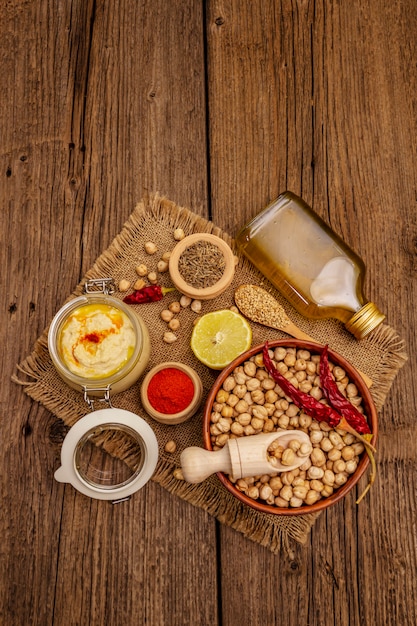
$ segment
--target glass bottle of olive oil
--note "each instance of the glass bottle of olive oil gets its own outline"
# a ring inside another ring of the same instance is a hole
[[[245,256],[255,265],[301,314],[313,318],[335,318],[341,320],[352,334],[359,339],[364,337],[386,318],[373,303],[368,301],[363,294],[365,266],[361,258],[342,241],[330,228],[301,198],[288,191],[282,194],[242,228],[236,238],[236,243]]]

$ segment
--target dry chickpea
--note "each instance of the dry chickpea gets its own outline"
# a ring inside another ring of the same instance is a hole
[[[169,266],[167,262],[163,260],[160,260],[157,264],[157,271],[161,273],[163,273],[167,271]]]
[[[277,507],[284,508],[288,508],[289,504],[288,501],[279,496],[276,496],[274,502]]]
[[[158,281],[158,277],[156,272],[154,271],[150,271],[152,272],[149,272],[147,277],[150,284],[156,284]]]
[[[235,380],[233,376],[228,376],[224,381],[222,385],[223,389],[229,392],[230,391],[234,389],[235,385]]]
[[[226,405],[222,408],[221,412],[221,415],[228,418],[233,416],[234,411],[232,407],[228,405]]]
[[[173,332],[165,332],[163,336],[163,339],[165,343],[171,344],[175,342],[178,338]]]
[[[355,458],[356,455],[355,454],[354,449],[350,446],[344,446],[346,447],[342,448],[341,453],[342,458],[346,461],[349,461]]]
[[[307,475],[310,480],[323,478],[324,474],[324,470],[320,467],[319,467],[312,465],[307,471]]]
[[[242,425],[243,426],[247,426],[250,424],[251,420],[251,415],[248,413],[242,413],[238,415],[237,418],[238,423]]]
[[[259,491],[258,487],[254,486],[250,486],[252,487],[249,487],[247,495],[253,499],[256,500],[259,498]]]
[[[358,466],[358,464],[356,460],[355,459],[351,459],[351,460],[346,461],[345,469],[346,473],[351,474],[353,474],[356,470]]]
[[[137,280],[136,280],[133,286],[134,291],[135,290],[139,290],[142,289],[146,285],[145,281],[141,278]]]
[[[334,461],[333,468],[334,473],[337,474],[345,472],[346,466],[346,464],[344,460],[343,459],[339,459]]]
[[[333,471],[329,469],[326,469],[323,476],[322,481],[325,484],[323,485],[328,485],[332,486],[334,483],[335,479],[335,475]]]
[[[229,432],[231,426],[231,422],[226,418],[223,415],[216,424],[218,429],[221,433],[225,433]]]
[[[222,433],[216,437],[216,445],[220,447],[224,447],[224,446],[227,442],[229,439],[229,435],[226,433]]]
[[[180,241],[185,238],[185,234],[183,229],[179,228],[176,228],[173,234],[174,240],[179,241]]]
[[[341,486],[346,483],[348,478],[348,474],[345,472],[340,472],[342,473],[337,473],[335,476],[335,485],[340,486]]]
[[[295,461],[296,457],[294,450],[289,447],[283,451],[281,459],[281,463],[288,466],[293,465]]]
[[[169,453],[174,453],[176,450],[177,446],[175,441],[171,440],[165,444],[164,450]]]
[[[229,396],[229,392],[227,392],[224,388],[220,388],[216,395],[216,401],[219,403],[225,403],[227,400]]]
[[[324,453],[321,448],[313,448],[310,458],[313,465],[313,466],[320,467],[326,464],[326,457]]]
[[[239,400],[234,407],[236,412],[240,414],[249,412],[248,411],[249,406],[248,404],[245,400],[241,399],[239,399]]]
[[[278,424],[280,428],[285,429],[288,427],[290,419],[287,415],[283,414],[285,415],[281,415],[278,420]]]
[[[194,301],[193,299],[190,305],[191,310],[196,313],[200,313],[200,312],[202,308],[202,304],[200,300],[195,299]]]
[[[246,386],[247,390],[251,392],[255,390],[261,389],[260,388],[261,384],[259,380],[256,378],[252,378],[248,380],[247,379]]]
[[[248,361],[244,363],[243,369],[244,373],[251,378],[255,377],[256,371],[256,365],[252,361]]]
[[[177,331],[180,327],[180,320],[176,318],[174,318],[169,321],[168,326],[172,331]]]
[[[292,488],[288,485],[284,485],[282,489],[280,490],[279,495],[282,499],[288,502],[290,501],[293,494]]]
[[[251,396],[253,403],[260,405],[263,405],[265,401],[264,393],[259,389],[255,389],[255,390],[251,392]]]
[[[130,287],[131,283],[127,280],[125,279],[121,279],[118,286],[119,291],[123,292],[127,291]]]
[[[172,312],[167,309],[165,309],[161,311],[160,316],[162,320],[166,322],[170,322],[172,319],[174,315]]]
[[[263,427],[263,432],[273,432],[274,428],[274,423],[272,419],[266,419],[268,420],[264,420]]]
[[[237,488],[241,491],[247,491],[249,486],[247,482],[243,479],[241,478],[237,480],[236,484]]]
[[[168,262],[169,262],[170,256],[171,256],[171,252],[169,251],[167,251],[162,254],[161,260]]]
[[[342,453],[341,455],[341,451],[336,448],[331,448],[328,452],[327,456],[330,461],[335,462],[341,459]]]
[[[264,424],[264,420],[256,417],[253,417],[251,421],[251,425],[255,431],[259,431],[262,430]]]
[[[239,401],[239,399],[235,394],[231,393],[228,398],[226,402],[229,406],[234,407]]]
[[[177,314],[180,312],[181,308],[181,306],[179,302],[177,301],[172,301],[168,306],[168,308],[172,313]]]
[[[184,477],[181,468],[176,468],[173,473],[174,478],[178,480],[184,480]]]
[[[144,248],[147,254],[152,255],[156,253],[157,249],[156,243],[149,241],[144,244]]]
[[[236,384],[233,390],[234,394],[240,398],[242,401],[247,391],[245,384],[239,384],[241,385]]]
[[[142,277],[146,276],[148,272],[147,266],[145,264],[141,264],[137,266],[135,270],[138,275]]]
[[[244,431],[243,427],[239,422],[233,421],[230,427],[230,430],[234,435],[239,436],[243,435]]]
[[[309,490],[306,495],[305,500],[304,500],[306,505],[312,505],[316,503],[320,498],[320,493],[317,493],[319,492],[313,490]]]
[[[180,304],[182,308],[186,308],[189,306],[190,306],[192,299],[189,297],[185,295],[182,295],[180,299]]]
[[[290,486],[292,483],[296,474],[295,469],[291,471],[281,473],[281,480],[284,485]]]

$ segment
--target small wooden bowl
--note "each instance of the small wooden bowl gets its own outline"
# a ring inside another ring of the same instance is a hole
[[[152,418],[161,423],[173,425],[184,422],[192,417],[195,413],[200,405],[203,391],[203,387],[201,379],[195,370],[185,364],[177,362],[165,362],[157,365],[150,370],[146,375],[141,385],[141,399],[143,407]],[[187,374],[192,381],[194,386],[194,395],[189,405],[183,411],[172,414],[162,413],[156,410],[151,404],[148,397],[148,389],[151,379],[160,371],[169,368],[174,368]]]
[[[235,259],[232,251],[228,244],[222,239],[214,235],[206,233],[196,233],[186,237],[175,246],[171,254],[169,262],[169,270],[171,279],[178,291],[183,294],[193,299],[204,300],[208,300],[217,297],[226,290],[233,280],[235,269]],[[178,267],[179,260],[181,256],[188,247],[201,242],[206,242],[216,246],[223,255],[225,262],[225,268],[223,274],[219,280],[211,286],[203,288],[197,288],[187,283],[180,274]]]
[[[365,451],[361,457],[357,468],[344,485],[335,490],[333,494],[320,500],[312,505],[304,505],[294,508],[286,508],[269,505],[261,501],[252,499],[240,491],[222,471],[217,474],[223,485],[237,498],[245,504],[257,510],[265,513],[291,516],[315,513],[329,507],[342,499],[352,490],[369,466],[369,458]],[[378,427],[377,412],[370,391],[356,370],[344,357],[330,349],[328,351],[329,359],[333,364],[341,366],[345,370],[349,380],[355,384],[362,399],[363,408],[373,435],[372,442],[374,447],[377,439]],[[203,437],[204,445],[207,450],[212,450],[210,431],[210,418],[213,404],[217,394],[226,378],[232,373],[234,369],[252,356],[262,352],[264,344],[259,344],[242,354],[223,370],[216,380],[206,400],[203,417]],[[319,354],[324,346],[316,343],[299,340],[286,339],[268,342],[271,349],[281,346],[287,348],[291,347],[308,350],[313,354]]]

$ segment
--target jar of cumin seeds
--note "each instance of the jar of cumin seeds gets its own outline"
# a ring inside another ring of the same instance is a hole
[[[193,299],[204,300],[212,299],[224,292],[233,280],[235,269],[235,258],[229,245],[222,238],[206,233],[196,233],[186,237],[177,244],[170,255],[169,268],[171,280],[179,292]]]

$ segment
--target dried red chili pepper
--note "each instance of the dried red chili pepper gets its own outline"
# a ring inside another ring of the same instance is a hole
[[[368,424],[364,416],[357,409],[340,391],[335,381],[332,376],[328,360],[328,344],[322,350],[320,361],[320,380],[322,389],[325,396],[330,405],[341,413],[352,427],[360,434],[368,434],[371,432]]]
[[[269,356],[268,349],[268,343],[266,342],[263,349],[263,360],[266,370],[279,385],[286,395],[288,395],[295,404],[307,414],[319,421],[325,421],[332,427],[338,426],[342,417],[328,405],[321,403],[312,396],[299,390],[277,370]]]
[[[162,287],[158,285],[150,285],[135,291],[131,294],[127,295],[122,301],[128,304],[138,304],[158,301],[162,299],[165,294],[171,291],[175,290],[175,288],[168,288]]]
[[[302,392],[295,387],[277,370],[269,356],[268,349],[268,341],[263,346],[263,360],[266,369],[271,376],[279,385],[286,395],[290,397],[294,403],[306,413],[319,421],[326,421],[332,428],[337,427],[346,431],[352,434],[363,443],[371,463],[371,472],[367,486],[358,499],[357,504],[361,501],[374,482],[376,475],[376,467],[374,455],[376,451],[369,440],[372,436],[371,432],[362,436],[354,427],[350,425],[346,418],[331,407],[320,402],[308,394]]]
[[[299,390],[276,369],[268,353],[268,341],[263,346],[263,360],[266,369],[271,376],[298,407],[302,409],[305,413],[319,421],[325,421],[333,428],[337,427],[351,433],[374,451],[373,446],[350,425],[344,416],[339,413],[332,407],[317,400],[310,395]]]

